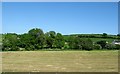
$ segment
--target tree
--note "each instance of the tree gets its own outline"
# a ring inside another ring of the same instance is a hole
[[[97,44],[94,44],[94,49],[97,50],[101,49],[102,48],[101,45]]]
[[[36,38],[44,34],[42,29],[36,28],[34,28],[30,30],[29,29],[28,34],[34,36]]]
[[[51,38],[55,38],[56,34],[56,32],[54,31],[49,31],[49,34]]]
[[[103,36],[105,39],[107,37],[107,33],[103,33],[102,37]]]
[[[107,44],[106,43],[105,48],[110,50],[115,49],[115,45],[113,44]]]
[[[30,40],[30,47],[33,48],[38,49],[42,49],[44,45],[45,41],[44,32],[41,30],[43,29],[35,28],[33,29],[32,29],[28,32]]]
[[[38,49],[42,49],[44,47],[45,43],[45,36],[43,35],[38,36],[35,40],[35,48]]]
[[[45,33],[46,45],[46,47],[51,48],[56,47],[54,46],[55,42],[55,39],[56,35],[55,31],[50,31],[46,33]]]
[[[106,44],[107,44],[105,40],[100,40],[102,41],[97,41],[97,44],[100,44],[103,50],[105,48]]]
[[[120,45],[116,44],[115,46],[115,50],[116,49],[120,50]]]
[[[20,34],[19,46],[19,47],[24,48],[29,45],[30,45],[31,39],[32,39],[30,35],[26,33],[21,35]]]
[[[81,39],[79,39],[81,38],[76,36],[74,39],[74,48],[77,49],[82,49],[82,44],[83,40]]]
[[[64,39],[61,33],[57,33],[56,37],[55,38],[55,45],[56,47],[61,49],[64,45]]]
[[[15,50],[14,51],[19,49],[17,45],[18,45],[18,38],[17,34],[13,33],[7,33],[6,35],[5,33],[3,40],[2,41],[3,43],[2,47],[3,45],[2,50],[9,50],[7,51],[11,50]]]
[[[68,41],[69,49],[75,49],[75,45],[74,38],[75,37],[69,36]]]
[[[117,33],[117,37],[120,41],[120,32],[118,35]]]
[[[82,45],[82,46],[84,50],[88,50],[89,51],[93,49],[93,43],[91,39],[87,39],[85,40],[84,38]]]
[[[83,40],[76,36],[72,37],[74,36],[70,36],[68,40],[69,48],[70,49],[82,49]]]
[[[116,35],[120,37],[120,33],[118,34]]]

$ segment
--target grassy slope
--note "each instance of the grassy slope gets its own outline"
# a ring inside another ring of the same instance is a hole
[[[94,42],[96,42],[101,40],[105,40],[109,42],[110,43],[112,43],[115,39],[116,41],[116,36],[114,35],[107,35],[110,37],[114,37],[114,39],[112,38],[89,38]],[[94,35],[98,37],[102,37],[102,34],[73,34],[72,36],[78,35],[89,36]],[[69,38],[69,36],[68,35],[64,35],[65,39]],[[87,38],[81,37],[82,39],[86,39]]]
[[[94,42],[96,42],[102,40],[109,41],[107,42],[111,43],[116,39],[111,39],[107,38],[109,39],[101,38],[89,38]]]
[[[15,51],[11,52],[3,52],[2,56],[3,62],[2,60],[3,66],[3,72],[7,71],[11,71],[28,72],[30,71],[35,72],[57,72],[55,71],[60,72],[112,72],[110,71],[117,72],[118,70],[118,51]]]

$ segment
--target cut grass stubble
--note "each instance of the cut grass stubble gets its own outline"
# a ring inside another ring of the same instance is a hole
[[[118,51],[12,51],[10,52],[2,52],[2,68],[3,72],[117,72],[118,70]]]

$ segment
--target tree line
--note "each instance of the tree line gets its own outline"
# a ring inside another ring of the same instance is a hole
[[[3,34],[2,43],[2,51],[23,51],[27,50],[25,51],[36,50],[89,50],[98,49],[96,50],[101,49],[101,50],[104,49],[110,49],[108,50],[115,49],[120,49],[120,45],[115,45],[106,43],[106,41],[105,40],[101,40],[94,43],[89,37],[84,39],[83,40],[80,36],[76,35],[72,36],[73,35],[69,35],[66,37],[67,36],[60,34],[62,33],[56,33],[55,31],[51,31],[44,33],[42,29],[36,28],[34,28],[30,30],[29,29],[28,33],[26,33],[19,35],[15,33],[11,33]],[[103,34],[103,36],[107,36],[107,34]]]
[[[120,34],[117,34],[117,36],[115,35],[107,35],[107,33],[103,33],[102,35],[100,34],[72,34],[72,36],[76,36],[76,35],[80,37],[81,38],[101,38],[114,39],[118,39],[118,36],[120,36]]]

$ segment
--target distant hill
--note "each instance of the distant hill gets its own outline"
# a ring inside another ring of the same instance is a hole
[[[99,40],[104,40],[110,43],[113,41],[118,39],[117,35],[111,35],[103,36],[103,34],[72,34],[70,35],[64,35],[65,40],[66,39],[70,36],[77,37],[75,36],[82,38],[80,39],[84,39],[88,38],[92,40],[94,42],[101,41]]]

